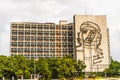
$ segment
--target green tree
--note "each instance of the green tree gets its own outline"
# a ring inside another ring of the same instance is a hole
[[[58,66],[60,65],[60,59],[56,58],[53,58],[51,59],[48,60],[49,67],[49,71],[50,69],[51,75],[52,77],[50,78],[53,78],[55,78],[53,79],[58,78],[59,70]]]
[[[76,62],[71,58],[66,58],[60,59],[62,58],[57,58],[55,59],[50,59],[49,62],[49,66],[51,67],[49,67],[51,71],[52,75],[52,78],[60,78],[58,79],[65,78],[72,78],[76,69],[75,70],[75,66]]]
[[[0,77],[6,76],[8,74],[5,74],[9,72],[9,68],[7,66],[9,63],[9,61],[7,57],[6,56],[2,56],[1,54],[0,59]]]
[[[22,76],[25,78],[28,78],[24,75],[28,74],[29,68],[28,67],[26,58],[22,56],[18,55],[14,56],[12,56],[10,62],[10,66],[9,66],[12,70],[13,68],[13,70],[15,74],[16,77],[17,75],[17,78],[21,78],[19,77]]]
[[[35,60],[32,58],[33,59],[28,59],[27,62],[28,69],[30,73],[30,75],[34,74],[34,63],[37,63],[33,61]]]
[[[43,78],[49,79],[51,76],[51,72],[49,70],[49,65],[46,58],[40,58],[36,63],[36,69],[38,74],[42,76],[43,76]]]
[[[79,77],[82,73],[82,70],[85,69],[86,65],[82,62],[84,61],[78,60],[77,64],[74,66],[76,66],[76,70],[78,74]]]
[[[104,71],[105,74],[106,72],[107,76],[119,76],[120,74],[120,62],[116,61],[112,59],[111,60],[111,64],[110,64],[108,69],[107,67]]]
[[[14,76],[14,78],[21,78],[22,75],[25,78],[30,78],[31,74],[34,74],[34,70],[36,74],[42,75],[45,79],[49,80],[51,78],[60,78],[58,79],[67,78],[73,78],[74,74],[76,71],[80,74],[85,67],[84,63],[80,61],[77,62],[73,60],[73,59],[69,57],[61,58],[50,58],[52,59],[41,58],[38,60],[30,59],[26,59],[25,57],[18,55],[14,56],[8,56],[10,57],[4,56],[0,56],[0,78],[4,76],[5,77],[10,79],[11,78]],[[120,69],[118,70],[119,72],[120,70]]]

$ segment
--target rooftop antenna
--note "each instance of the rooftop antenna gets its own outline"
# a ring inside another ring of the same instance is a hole
[[[85,15],[87,15],[87,8],[85,6]]]

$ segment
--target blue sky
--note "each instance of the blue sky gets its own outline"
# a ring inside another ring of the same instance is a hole
[[[0,54],[3,55],[9,55],[10,33],[10,23],[13,22],[53,22],[58,23],[60,19],[61,20],[68,20],[69,22],[73,22],[73,15],[76,14],[82,14],[82,15],[86,13],[90,15],[106,15],[107,17],[107,27],[109,28],[110,34],[110,45],[111,55],[113,58],[114,59],[120,61],[120,46],[120,33],[119,35],[120,29],[120,4],[119,6],[120,0],[1,0],[0,3]]]

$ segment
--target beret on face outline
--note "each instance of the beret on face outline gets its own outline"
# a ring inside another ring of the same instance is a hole
[[[99,32],[100,32],[100,29],[98,25],[97,24],[90,21],[85,21],[87,22],[83,22],[80,27],[80,29],[81,31],[84,27],[89,26],[93,27],[94,28]]]

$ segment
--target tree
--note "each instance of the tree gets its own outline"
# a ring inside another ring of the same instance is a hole
[[[9,62],[8,58],[6,56],[2,56],[1,54],[0,59],[0,77],[6,76],[6,75],[7,72],[5,71],[9,70],[7,66]]]
[[[49,79],[51,76],[51,72],[49,70],[49,66],[47,65],[49,65],[46,58],[40,58],[36,63],[36,69],[38,74],[42,76],[43,76],[43,78]]]
[[[22,56],[18,55],[14,56],[11,56],[10,58],[10,62],[9,67],[10,69],[14,69],[13,70],[14,75],[12,76],[17,76],[15,77],[20,78],[22,75],[24,78],[28,78],[24,75],[28,74],[29,68],[28,67],[26,58]]]
[[[76,70],[76,63],[77,65],[76,61],[75,61],[71,58],[67,58],[69,57],[65,58],[61,58],[63,59],[59,58],[54,59],[54,58],[49,60],[49,67],[50,69],[52,74],[52,78],[55,78],[53,79],[57,78],[61,79],[62,78],[73,78],[74,74]]]
[[[55,78],[54,79],[61,77],[57,74],[59,74],[59,69],[60,71],[59,66],[61,63],[60,64],[60,59],[56,58],[52,58],[48,60],[49,68],[49,69],[51,73],[51,78]]]
[[[34,59],[27,59],[27,64],[30,75],[34,74]]]
[[[116,61],[111,58],[111,64],[110,64],[108,69],[107,67],[104,71],[105,74],[106,72],[107,76],[119,76],[120,74],[120,62]]]
[[[83,61],[78,60],[77,64],[74,66],[76,66],[76,70],[78,74],[79,77],[82,73],[82,70],[85,69],[86,66],[83,62]]]
[[[26,59],[25,57],[18,55],[14,56],[8,56],[10,57],[4,56],[0,56],[0,78],[4,76],[5,77],[10,79],[10,78],[14,77],[15,79],[17,78],[21,78],[22,75],[25,78],[30,78],[32,73],[33,75],[35,70],[35,74],[38,74],[47,80],[51,79],[49,78],[55,78],[53,79],[58,78],[58,79],[67,78],[73,78],[74,74],[76,71],[77,70],[79,74],[80,74],[85,67],[84,63],[80,61],[77,62],[73,60],[73,59],[69,57],[61,58],[52,58],[48,59],[44,58],[40,58],[39,60],[30,59]]]

